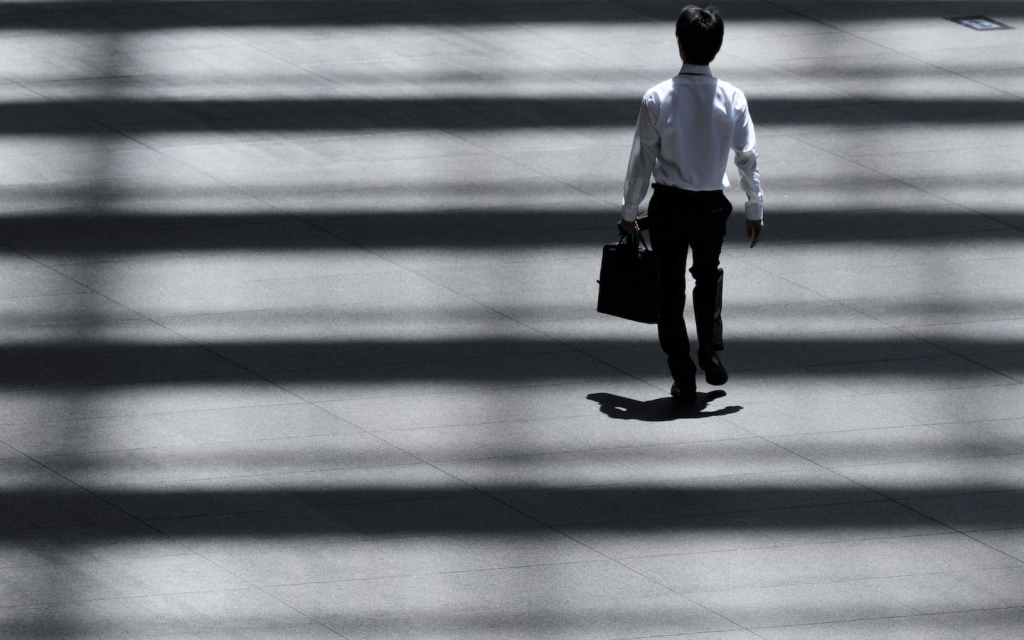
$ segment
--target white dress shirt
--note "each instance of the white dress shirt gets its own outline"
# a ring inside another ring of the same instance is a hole
[[[730,185],[726,172],[730,148],[734,151],[742,187],[746,194],[745,215],[747,220],[760,220],[763,215],[763,199],[758,172],[755,134],[744,94],[732,85],[713,76],[708,66],[684,64],[679,75],[650,89],[643,97],[624,186],[622,218],[627,221],[635,220],[638,208],[647,193],[652,174],[656,183],[693,191],[708,191],[724,189]]]

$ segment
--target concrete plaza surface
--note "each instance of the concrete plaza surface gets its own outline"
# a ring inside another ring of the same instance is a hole
[[[721,0],[727,41],[712,70],[745,90],[758,131],[767,235],[752,251],[734,214],[725,251],[725,362],[733,377],[721,391],[699,382],[699,406],[677,410],[654,328],[595,313],[601,246],[612,241],[633,127],[642,91],[679,70],[671,26],[683,3],[658,0],[4,0],[0,13],[0,639],[687,638],[691,640],[1018,639],[1024,635],[1024,249],[1024,2]],[[1014,29],[975,31],[944,18],[984,14]]]

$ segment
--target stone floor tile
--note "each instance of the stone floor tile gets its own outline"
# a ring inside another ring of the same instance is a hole
[[[214,515],[207,515],[152,519],[148,521],[149,525],[170,539],[193,552],[204,556],[221,557],[235,553],[242,555],[268,553],[282,546],[294,546],[319,542],[332,539],[360,539],[350,527],[318,510],[309,508],[271,509],[231,512],[229,507]]]
[[[0,530],[14,530],[122,522],[130,520],[131,516],[107,501],[92,493],[79,489],[73,489],[9,491],[0,496]]]
[[[966,637],[975,638],[982,640],[1010,640],[1018,636],[1022,625],[1024,625],[1024,608],[1012,608],[952,613],[932,616],[934,620],[958,631]]]
[[[719,513],[753,511],[763,509],[780,509],[820,505],[830,505],[878,501],[881,495],[834,472],[822,469],[809,470],[707,477],[694,477],[676,486],[679,490],[700,504],[698,513]]]
[[[447,533],[472,533],[513,529],[527,529],[541,526],[536,520],[503,502],[500,498],[481,494],[467,494],[436,497],[397,502],[386,502],[324,506],[320,510],[355,533],[369,538],[376,537],[384,538],[427,535]]]
[[[4,270],[4,276],[3,281],[0,285],[0,298],[6,299],[33,296],[42,296],[72,294],[85,294],[91,292],[87,288],[71,279],[44,267],[36,266]]]
[[[618,602],[675,595],[663,587],[613,562],[595,561],[574,563],[375,579],[337,581],[319,585],[306,584],[265,588],[266,592],[314,619],[349,614],[353,616],[430,614],[439,610],[451,615],[482,609],[520,609],[526,606],[554,607],[563,606],[570,610],[576,607],[610,606]]]
[[[295,438],[285,437],[192,445],[74,454],[53,455],[40,458],[47,464],[84,487],[129,486],[143,487],[169,482],[255,475],[271,473],[285,473],[415,463],[417,459],[369,434],[355,432],[336,435],[312,436]]]
[[[668,518],[705,512],[700,502],[682,492],[666,488],[650,488],[633,485],[618,485],[607,484],[598,486],[555,488],[492,494],[498,499],[515,509],[546,525],[558,528],[570,525]]]
[[[161,638],[184,637],[189,638],[206,637],[222,639],[243,637],[262,638],[285,635],[298,638],[328,638],[336,636],[316,632],[319,625],[256,589],[241,588],[218,591],[154,596],[38,607],[33,613],[43,615],[49,613],[67,616],[71,620],[103,620],[117,630],[128,633],[132,637],[148,637]]]
[[[558,529],[612,558],[638,558],[777,547],[945,533],[948,529],[908,509],[888,502],[872,502],[798,507],[700,515],[565,526]]]
[[[193,554],[140,559],[110,559],[97,562],[6,568],[14,584],[7,583],[0,594],[0,600],[7,606],[27,605],[79,600],[86,598],[123,598],[244,588],[246,584],[226,571]]]
[[[602,414],[568,418],[556,418],[525,422],[399,430],[379,433],[379,437],[422,459],[435,462],[455,460],[548,454],[569,451],[597,450],[698,441],[722,440],[749,437],[747,432],[724,421],[712,419],[696,420],[685,419],[687,414],[660,412],[659,400],[640,401],[612,394],[590,394],[593,401],[600,403]],[[621,407],[620,412],[605,408],[612,405]]]
[[[952,495],[908,498],[900,501],[909,507],[955,530],[969,532],[974,531],[997,530],[1020,527],[1024,523],[1024,519],[1021,515],[1020,505],[1024,497],[1024,493],[1019,490],[998,490],[981,493],[964,492]]]
[[[974,538],[1019,560],[1024,561],[1024,529],[1020,528],[1007,529],[973,532],[969,535]]]
[[[1021,456],[1012,455],[916,461],[852,466],[837,466],[834,471],[890,498],[909,498],[979,493],[989,491],[1003,492],[1024,489],[1024,478],[1019,467]]]
[[[258,439],[330,435],[357,432],[356,428],[340,419],[308,404],[283,404],[283,406],[249,407],[231,409],[113,417],[58,422],[17,424],[0,427],[1,436],[27,453],[37,456],[47,456],[141,449],[156,447]]]
[[[911,608],[864,585],[848,582],[828,582],[695,593],[687,596],[699,604],[747,628],[753,628],[757,632],[764,627],[819,624],[858,620],[890,618],[912,615],[916,612]]]
[[[790,545],[836,543],[864,540],[920,536],[948,533],[948,528],[904,506],[888,501],[869,501],[845,503],[816,505],[781,509],[752,511],[737,514],[747,526],[770,535],[774,545]]]
[[[245,370],[198,347],[192,346],[176,346],[154,349],[129,349],[96,353],[58,354],[19,359],[20,370],[7,372],[0,379],[9,387],[54,387],[103,385],[154,382],[166,380],[201,379],[244,374]]]
[[[1019,562],[958,533],[922,537],[908,537],[732,551],[726,551],[628,559],[624,563],[643,574],[684,594],[772,586],[827,582],[948,572],[970,567],[998,568],[1019,566]]]
[[[559,534],[541,528],[516,531],[389,539],[358,540],[349,537],[321,538],[308,541],[284,541],[275,547],[249,550],[244,546],[227,545],[203,551],[207,556],[248,582],[260,586],[291,585],[304,583],[396,577],[529,566],[548,565],[603,560],[603,556]]]
[[[943,460],[976,457],[991,452],[983,446],[972,446],[949,431],[927,426],[909,426],[830,433],[820,433],[797,436],[772,437],[773,442],[803,457],[829,468],[859,464],[872,464]]]
[[[932,616],[923,616],[907,615],[901,617],[799,625],[757,629],[757,635],[766,640],[810,640],[816,638],[826,637],[838,640],[862,640],[866,638],[891,637],[899,637],[911,640],[927,640],[933,638],[937,640],[964,640],[974,636],[970,634],[964,634],[950,626],[945,625]]]
[[[899,599],[922,613],[940,613],[986,609],[1003,609],[1022,606],[1023,596],[1020,589],[1021,580],[1024,576],[1024,563],[1011,568],[894,577],[864,581],[869,585],[883,593]]]
[[[918,422],[913,411],[907,411],[907,401],[899,395],[889,394],[838,397],[834,394],[805,394],[798,392],[801,396],[799,403],[775,403],[772,398],[781,396],[784,385],[776,384],[771,395],[767,390],[758,403],[751,402],[741,411],[723,418],[761,437],[771,438],[815,433],[858,432],[866,429],[891,428],[912,425]],[[787,385],[791,390],[800,388],[802,380],[797,378]]]
[[[594,415],[597,409],[587,397],[594,387],[595,383],[560,384],[556,382],[543,387],[504,383],[500,388],[419,395],[405,395],[394,398],[374,398],[317,402],[318,406],[369,432],[383,432],[395,430],[509,422],[513,423],[562,417],[571,418]],[[539,364],[552,361],[555,354],[538,354],[533,360]],[[633,380],[626,378],[622,386],[628,389],[640,387]],[[655,389],[641,388],[641,392],[647,396],[661,394]],[[565,359],[571,367],[578,354],[566,354]],[[598,367],[586,362],[589,369],[600,371]],[[491,368],[491,374],[501,375],[501,371]],[[562,371],[553,371],[554,375],[561,377]],[[465,361],[458,361],[466,372]],[[511,374],[521,373],[512,369]],[[495,379],[494,386],[501,383]],[[450,362],[434,364],[456,364]],[[610,379],[612,370],[608,368]]]
[[[543,608],[518,606],[497,608],[445,611],[418,611],[411,613],[397,611],[373,614],[372,618],[338,614],[326,618],[324,623],[351,638],[421,637],[426,638],[497,638],[526,633],[548,637],[570,639],[600,638],[606,640],[634,637],[662,637],[666,634],[682,633],[691,638],[732,638],[706,632],[711,629],[735,629],[735,625],[679,596],[662,596],[645,598],[621,599],[599,604],[560,604]]]
[[[640,477],[629,456],[623,456],[620,449],[607,450],[575,451],[514,456],[499,456],[436,462],[432,463],[445,472],[478,489],[491,492],[538,490],[554,487],[587,487],[614,484],[630,479],[635,480]]]
[[[278,386],[304,399],[309,400],[361,427],[368,428],[370,424],[385,426],[401,416],[403,405],[388,406],[387,399],[392,397],[410,407],[419,402],[443,404],[442,394],[454,395],[471,402],[474,393],[487,389],[545,388],[546,382],[559,387],[563,381],[584,381],[573,384],[572,388],[581,391],[579,397],[584,399],[590,389],[579,389],[580,383],[604,389],[609,381],[622,378],[619,372],[588,357],[563,348],[558,348],[548,353],[516,354],[479,358],[445,359],[431,361],[266,374],[266,378]],[[433,417],[443,424],[453,424],[453,417]],[[592,413],[581,409],[578,416]],[[375,405],[385,409],[377,414]]]

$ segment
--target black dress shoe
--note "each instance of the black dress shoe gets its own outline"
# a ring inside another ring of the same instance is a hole
[[[692,404],[696,402],[696,389],[683,389],[677,381],[671,388],[671,394],[678,404]]]
[[[717,352],[709,354],[700,354],[698,357],[698,363],[701,369],[705,371],[705,378],[707,383],[711,385],[718,386],[724,385],[728,380],[729,376]]]

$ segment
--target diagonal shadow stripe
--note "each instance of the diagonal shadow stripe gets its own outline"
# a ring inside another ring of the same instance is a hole
[[[134,133],[194,133],[198,124],[203,131],[366,132],[433,129],[494,131],[503,129],[616,127],[633,128],[641,96],[623,98],[587,98],[583,109],[578,98],[496,98],[292,99],[270,98],[207,100],[169,100],[129,99],[62,100],[50,102],[6,102],[0,105],[0,134],[47,134],[95,129],[97,123],[116,129],[127,129]],[[846,125],[856,121],[873,127],[888,123],[967,124],[1021,121],[1024,117],[1021,99],[795,99],[751,98],[750,111],[757,125],[780,126],[790,124]]]
[[[0,346],[0,388],[29,388],[38,389],[169,382],[182,379],[216,387],[248,372],[263,374],[282,384],[333,383],[360,387],[418,382],[488,385],[547,383],[557,381],[601,381],[622,374],[603,363],[608,351],[623,353],[638,347],[635,339],[573,339],[571,346],[548,338],[518,338],[410,339],[397,336],[385,339],[291,340],[246,337],[243,325],[237,342],[197,339],[197,346],[169,346],[103,339],[25,342]],[[730,338],[728,350],[749,358],[761,354],[763,363],[744,366],[732,359],[730,369],[734,374],[766,375],[780,383],[812,376],[862,380],[874,377],[963,381],[972,376],[982,376],[978,384],[1011,385],[1019,383],[970,362],[971,354],[1024,354],[1024,339],[1000,339],[969,336],[948,339],[950,351],[909,335],[905,340],[871,339],[851,332],[808,338],[786,337]],[[652,374],[663,374],[663,361],[658,356],[649,361]],[[339,311],[332,321],[342,328],[347,318]],[[78,334],[89,331],[85,321],[75,329]],[[799,368],[835,365],[826,371]],[[650,347],[656,349],[655,333],[652,327]],[[100,325],[117,331],[119,324]],[[595,354],[596,361],[579,354]]]
[[[849,486],[792,487],[776,486],[724,487],[711,476],[689,486],[607,486],[539,489],[512,485],[491,487],[485,495],[464,484],[462,489],[439,490],[377,487],[354,488],[225,490],[197,488],[190,490],[103,488],[92,492],[0,491],[0,502],[8,513],[23,515],[22,523],[0,527],[0,541],[26,540],[43,525],[34,523],[64,512],[64,523],[78,519],[80,524],[124,522],[130,516],[187,538],[262,538],[286,540],[293,537],[342,536],[369,537],[504,532],[543,525],[572,528],[578,532],[723,532],[731,530],[796,531],[832,530],[861,531],[925,528],[931,521],[866,488]],[[979,482],[966,485],[936,483],[914,486],[918,495],[947,496],[941,499],[909,498],[911,504],[935,504],[922,510],[944,524],[970,530],[1024,527],[1024,494],[1018,486]],[[114,530],[117,538],[152,537],[151,528],[131,527]],[[110,537],[109,528],[81,526],[76,534],[83,539]],[[163,518],[175,517],[172,527],[160,525]],[[700,518],[718,514],[732,514],[731,518]]]
[[[280,26],[355,26],[392,25],[479,26],[540,23],[563,24],[576,22],[618,24],[630,19],[673,20],[678,14],[680,4],[673,0],[617,0],[606,2],[604,11],[596,10],[593,2],[584,8],[552,9],[543,6],[522,8],[510,13],[492,10],[468,0],[462,2],[418,0],[264,0],[191,2],[187,0],[163,0],[156,6],[128,0],[52,0],[48,2],[5,1],[0,11],[5,29],[37,29],[44,19],[66,32],[118,32],[189,27],[197,24],[218,27],[269,25]],[[759,3],[732,0],[725,8],[727,21],[792,22],[796,14]],[[921,19],[921,12],[913,5],[869,0],[862,3],[884,5],[884,17],[889,19],[906,18]],[[1024,15],[1024,10],[1017,1],[999,2],[993,17],[1006,19]],[[873,11],[866,9],[846,19],[872,19]],[[77,15],[84,12],[99,14],[108,20],[85,20]]]
[[[593,247],[597,256],[601,245],[616,242],[617,209],[566,209],[480,207],[456,211],[452,208],[368,211],[356,208],[334,212],[312,212],[286,208],[269,213],[196,214],[152,211],[140,216],[81,209],[0,214],[0,243],[33,257],[62,262],[87,261],[94,257],[106,260],[164,252],[311,251],[347,250],[354,246],[369,249],[419,248],[440,250],[502,248],[517,249]],[[1024,213],[1007,207],[992,215],[969,212],[906,210],[845,211],[834,208],[811,212],[772,205],[765,243],[783,244],[823,242],[835,247],[847,245],[888,247],[951,246],[979,243],[995,246],[1020,243],[1024,229]],[[745,238],[741,213],[731,215],[726,243],[741,243]],[[72,190],[64,196],[73,203],[77,198]],[[334,198],[344,204],[345,193],[340,191]],[[871,188],[867,183],[850,188]],[[541,226],[549,231],[536,233]]]

